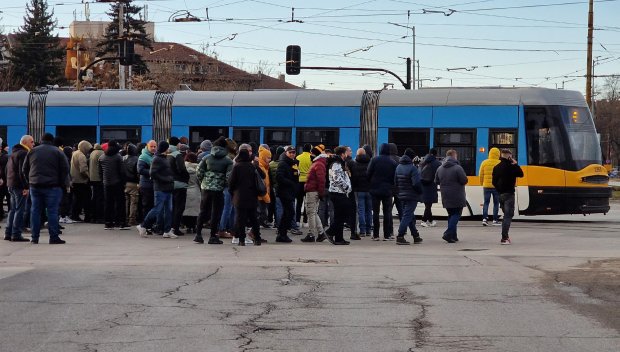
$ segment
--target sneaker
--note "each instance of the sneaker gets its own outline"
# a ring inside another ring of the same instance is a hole
[[[427,221],[422,221],[420,224],[421,226],[426,228],[429,227],[430,227],[430,223]]]
[[[291,243],[292,241],[288,236],[284,235],[282,236],[278,235],[276,238],[276,242],[283,243]]]
[[[437,221],[433,220],[430,224],[431,227],[435,227],[437,225]]]
[[[316,237],[311,234],[307,234],[304,238],[301,239],[301,242],[305,242],[306,243],[311,242],[315,242],[316,239],[314,238]]]
[[[66,224],[68,219],[67,217],[60,217],[59,219],[59,223],[62,224]]]
[[[327,239],[327,237],[325,233],[321,233],[316,239],[316,242],[322,242]]]
[[[208,244],[223,244],[223,241],[220,240],[218,236],[210,236],[209,241],[208,239]]]
[[[417,236],[413,238],[414,242],[414,244],[418,244],[423,242],[423,239],[419,236]]]
[[[147,237],[147,229],[140,225],[137,225],[136,228],[138,232],[141,237]]]
[[[351,240],[361,240],[361,237],[360,236],[356,234],[352,234],[350,237]]]
[[[390,236],[392,235],[388,236],[387,236],[383,238],[383,241],[389,241],[394,240],[394,236]]]
[[[179,237],[176,235],[171,231],[168,232],[163,234],[162,237],[164,238],[168,238],[175,239]]]
[[[105,225],[104,228],[104,230],[114,230],[115,228],[113,226],[109,225]]]
[[[248,237],[245,238],[245,243],[246,245],[250,245],[254,244],[254,241]]]
[[[130,228],[131,227],[127,224],[125,224],[118,226],[117,229],[120,230],[129,230]]]
[[[342,241],[335,241],[331,243],[334,245],[349,245],[350,243],[351,242],[344,240],[340,240]]]
[[[403,237],[405,236],[400,236],[396,237],[396,244],[399,245],[409,245],[410,243]]]
[[[289,234],[290,233],[293,235],[300,235],[304,234],[298,229],[293,229],[289,230]]]
[[[372,239],[374,241],[380,241],[380,240],[379,236],[373,236]]]
[[[505,237],[507,238],[502,238],[500,243],[502,244],[500,245],[510,245],[511,243],[511,241],[509,237]]]
[[[59,238],[55,238],[57,239],[51,239],[49,240],[49,244],[64,244],[67,242]]]
[[[234,244],[239,244],[239,238],[235,237],[233,237],[231,243]]]
[[[482,226],[487,226],[489,225],[487,219],[483,219],[482,222]]]
[[[185,234],[185,233],[178,229],[174,229],[173,232],[176,236],[184,236]]]
[[[492,223],[493,226],[501,226],[502,224],[502,222],[500,221],[494,220]]]
[[[69,217],[66,217],[67,222],[68,224],[73,223],[80,223],[84,221],[78,217],[79,218],[73,219]]]

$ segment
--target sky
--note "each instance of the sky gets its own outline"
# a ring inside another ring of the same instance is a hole
[[[504,86],[561,88],[585,92],[587,50],[588,0],[564,0],[436,0],[409,1],[405,0],[309,0],[133,0],[134,4],[146,7],[147,20],[155,22],[155,41],[179,42],[218,57],[222,61],[250,72],[259,70],[272,76],[284,73],[286,45],[298,45],[302,47],[301,66],[368,67],[391,70],[404,80],[406,76],[405,58],[414,56],[413,27],[415,32],[416,85],[427,87]],[[594,2],[594,34],[593,51],[595,75],[620,74],[620,0],[599,0]],[[302,70],[299,76],[286,75],[287,82],[313,89],[341,90],[360,89],[403,89],[401,83],[392,76],[373,72]],[[68,26],[74,19],[85,20],[85,0],[47,0],[58,21],[57,34],[68,37]],[[23,24],[26,0],[0,0],[0,23],[6,34],[15,31]],[[90,20],[110,20],[106,13],[111,5],[89,0]],[[185,17],[187,12],[203,21],[186,23],[170,21],[176,17]],[[594,78],[595,91],[604,85],[605,77]]]

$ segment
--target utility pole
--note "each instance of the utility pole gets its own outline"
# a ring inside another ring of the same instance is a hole
[[[416,60],[415,39],[415,26],[411,26],[411,27],[399,24],[398,23],[388,22],[388,23],[396,26],[401,27],[407,28],[412,30],[412,61],[414,64],[411,70],[412,70],[412,82],[408,82],[410,85],[411,89],[415,89],[416,85],[415,64]],[[419,66],[418,69],[419,71]]]
[[[119,34],[119,46],[122,46],[123,35],[124,29],[124,3],[121,1],[119,1]],[[125,67],[119,62],[119,89],[125,89],[126,87],[125,71]]]
[[[76,83],[76,90],[79,91],[81,90],[81,82],[79,78],[80,74],[80,64],[81,66],[80,59],[80,44],[79,42],[77,43],[76,52],[77,52],[76,59],[77,66],[76,71],[77,69],[77,73],[76,78],[77,76]]]
[[[592,105],[592,56],[593,34],[593,0],[589,0],[588,24],[587,59],[586,86],[586,98],[587,104],[592,111],[593,106]]]

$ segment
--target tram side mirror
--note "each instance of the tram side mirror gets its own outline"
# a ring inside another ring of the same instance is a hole
[[[296,45],[288,45],[286,51],[286,73],[290,75],[298,75],[300,72],[301,63],[300,65],[301,55],[301,50],[300,46]]]

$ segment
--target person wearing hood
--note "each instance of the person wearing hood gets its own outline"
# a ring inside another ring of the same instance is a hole
[[[228,185],[226,185],[226,189],[223,191],[224,197],[224,205],[221,218],[219,222],[219,230],[218,234],[219,238],[234,238],[234,207],[232,203],[232,199],[231,194],[228,190]],[[231,161],[235,159],[236,155],[237,144],[233,139],[226,138],[226,149],[228,156]]]
[[[438,203],[438,196],[437,185],[435,182],[435,176],[437,169],[441,166],[441,162],[436,158],[437,154],[437,150],[432,147],[419,166],[420,170],[420,177],[423,191],[422,200],[425,206],[424,214],[421,220],[421,226],[426,227],[432,227],[436,226],[436,222],[433,218],[432,209],[432,204]]]
[[[448,211],[448,226],[442,237],[447,243],[454,243],[458,241],[457,230],[457,226],[462,213],[463,208],[467,206],[465,187],[468,181],[465,171],[459,163],[456,150],[451,149],[446,152],[446,158],[443,164],[439,167],[435,176],[435,183],[439,185],[441,193],[443,207]]]
[[[267,221],[268,215],[268,207],[272,201],[270,192],[271,186],[271,179],[269,175],[269,164],[271,160],[272,156],[271,151],[261,145],[259,148],[258,159],[258,163],[261,170],[266,176],[264,179],[265,187],[266,185],[267,193],[263,196],[259,196],[259,222],[262,227],[267,228],[271,228]]]
[[[272,156],[274,156],[269,164],[269,175],[271,183],[271,191],[270,196],[272,200],[270,208],[272,213],[271,218],[275,228],[278,226],[281,216],[282,210],[281,203],[277,195],[277,191],[278,185],[276,176],[280,158],[284,151],[284,146],[279,146],[272,152]]]
[[[181,230],[180,232],[180,227],[187,197],[187,190],[189,178],[189,174],[185,166],[184,157],[179,149],[181,145],[179,138],[173,136],[169,138],[169,154],[168,156],[174,178],[173,205],[173,209],[172,226],[174,234],[178,236],[185,235]]]
[[[488,158],[482,162],[479,171],[479,175],[480,183],[483,188],[483,194],[484,198],[483,207],[483,215],[482,226],[488,226],[488,210],[491,198],[493,199],[493,218],[492,225],[498,226],[502,224],[499,220],[499,194],[493,185],[492,181],[493,177],[493,170],[500,162],[500,150],[495,147],[490,149]]]
[[[291,226],[295,213],[294,205],[296,192],[298,186],[299,174],[295,157],[296,152],[294,146],[288,145],[280,157],[276,173],[276,177],[278,186],[277,196],[281,201],[283,213],[279,223],[276,242],[289,243],[293,241],[288,237],[287,232]]]
[[[356,157],[350,165],[351,169],[351,178],[352,188],[357,201],[357,205],[359,229],[359,236],[363,237],[371,235],[372,214],[372,198],[369,192],[370,190],[370,181],[367,175],[368,166],[371,160],[365,148],[359,148],[356,153]]]
[[[152,162],[158,146],[156,140],[150,140],[142,151],[138,159],[137,166],[137,170],[140,176],[139,188],[142,204],[142,211],[145,217],[154,206],[154,197],[153,182],[151,179],[150,170]]]
[[[20,139],[20,144],[14,145],[6,167],[7,186],[11,197],[10,203],[11,205],[5,230],[5,240],[16,242],[28,242],[30,240],[22,236],[22,226],[24,214],[28,196],[28,187],[27,178],[23,171],[24,162],[28,153],[34,146],[34,141],[31,135],[25,135]]]
[[[71,176],[69,172],[62,188],[63,195],[60,203],[59,212],[60,219],[65,219],[69,218],[71,211],[72,199],[72,195],[70,191],[71,180]],[[65,147],[63,138],[56,136],[54,139],[53,143],[65,156],[69,165],[71,161],[73,151],[71,147]],[[0,199],[2,199],[2,189],[0,186]],[[2,209],[0,206],[0,214]],[[0,157],[0,164],[1,162],[1,155]],[[59,223],[63,223],[60,220]]]
[[[415,244],[423,242],[415,225],[415,211],[417,204],[421,199],[422,190],[419,173],[417,167],[412,163],[415,156],[413,149],[407,148],[404,154],[400,159],[395,172],[395,184],[398,190],[398,195],[402,203],[402,215],[396,240],[396,243],[400,245],[407,245],[410,243],[404,238],[409,227]]]
[[[305,195],[304,186],[307,179],[308,172],[311,166],[312,161],[311,156],[312,145],[308,143],[305,143],[302,149],[302,153],[296,156],[296,159],[298,163],[299,181],[297,186],[296,197],[296,211],[295,220],[298,226],[301,226],[302,215],[302,211],[304,200]],[[303,222],[307,224],[307,213],[303,218]]]
[[[309,232],[305,237],[300,240],[303,242],[321,242],[328,238],[327,237],[324,232],[323,226],[318,213],[320,201],[326,196],[327,155],[321,154],[313,158],[312,164],[309,170],[305,187],[306,197],[305,195],[306,210],[308,218]]]
[[[218,234],[219,225],[224,206],[224,191],[227,187],[227,181],[232,171],[233,163],[228,154],[226,141],[222,136],[214,142],[209,154],[200,161],[197,167],[197,178],[200,183],[202,189],[201,193],[200,210],[197,221],[196,235],[193,242],[204,244],[202,233],[203,224],[207,223],[210,218],[210,235],[209,244],[222,244]]]
[[[178,238],[171,229],[172,223],[172,196],[174,189],[174,178],[170,160],[169,162],[167,154],[169,147],[168,142],[163,141],[158,144],[155,156],[152,160],[150,172],[151,177],[155,194],[155,205],[144,218],[142,224],[136,226],[138,232],[141,237],[146,237],[148,232],[156,222],[161,215],[163,222],[163,238]]]
[[[516,179],[524,176],[522,169],[513,158],[510,149],[502,149],[501,154],[500,163],[493,168],[492,179],[492,184],[498,192],[500,196],[500,202],[504,216],[502,220],[501,245],[510,245],[511,241],[509,235],[509,231],[515,208],[515,195]]]
[[[85,221],[90,222],[92,219],[92,215],[89,211],[88,203],[91,198],[90,188],[88,184],[90,175],[88,167],[87,156],[92,148],[92,144],[85,140],[79,142],[77,150],[73,152],[70,164],[70,169],[73,198],[73,204],[70,218],[66,218],[60,219],[61,223],[83,222],[80,216],[83,209],[85,213]]]
[[[198,155],[198,160],[199,162],[205,157],[211,153],[212,147],[213,145],[211,141],[207,139],[205,139],[205,140],[201,142],[199,148],[203,151],[199,154]]]
[[[125,195],[125,204],[127,220],[130,226],[134,226],[138,224],[137,220],[139,197],[139,188],[140,176],[137,167],[138,160],[137,147],[133,144],[130,143],[126,145],[125,155],[123,158],[123,163],[125,168],[126,178],[126,182],[124,191]]]
[[[400,221],[402,214],[402,208],[400,200],[398,196],[398,190],[396,186],[397,185],[393,185],[392,190],[393,200],[392,205],[393,203],[393,207],[395,207],[397,211],[397,215]],[[390,151],[390,158],[395,161],[397,165],[399,164],[400,160],[400,158],[398,154],[398,148],[396,144],[394,143],[389,143]]]
[[[89,179],[91,190],[91,197],[89,205],[91,217],[91,223],[95,223],[100,224],[104,223],[103,213],[99,210],[104,206],[103,183],[100,174],[99,159],[104,153],[101,145],[96,143],[93,147],[88,161]]]
[[[125,196],[124,192],[126,179],[125,165],[120,154],[120,146],[116,141],[112,140],[108,142],[108,147],[103,156],[99,157],[100,175],[103,181],[104,193],[104,207],[105,221],[104,230],[111,230],[115,228],[123,230],[130,229],[126,222],[125,205]]]
[[[250,224],[252,233],[254,237],[253,245],[260,246],[262,242],[260,231],[260,227],[256,212],[258,204],[258,190],[256,184],[256,173],[263,179],[267,176],[262,171],[253,164],[253,158],[250,149],[242,145],[236,158],[228,181],[228,187],[232,197],[232,201],[235,207],[235,233],[238,240],[238,246],[246,246],[246,235],[245,230],[246,224]]]
[[[197,218],[199,214],[201,197],[200,184],[197,177],[197,171],[198,163],[197,154],[192,152],[188,152],[185,157],[185,165],[190,177],[188,183],[187,196],[185,210],[183,214],[183,223],[185,224],[188,233],[196,233],[196,228]]]
[[[335,157],[329,168],[328,173],[329,188],[330,198],[334,205],[334,222],[327,231],[327,237],[330,242],[335,245],[350,245],[349,241],[344,240],[343,233],[344,223],[349,217],[349,212],[350,202],[348,195],[352,190],[350,179],[345,169],[345,162],[347,151],[347,147],[343,146],[337,146],[334,151]]]
[[[365,151],[368,158],[372,159],[374,155],[372,147],[369,145],[367,144],[362,147]]]
[[[390,157],[390,147],[386,142],[380,145],[380,151],[379,155],[372,158],[368,166],[367,175],[370,182],[370,193],[372,197],[373,207],[373,240],[378,241],[380,228],[380,209],[382,206],[383,212],[383,228],[384,240],[389,240],[393,239],[392,232],[393,234],[392,207],[392,190],[394,183],[395,168],[399,164]]]
[[[31,225],[31,242],[38,245],[41,223],[41,217],[43,210],[47,210],[49,235],[49,244],[63,244],[66,242],[59,237],[60,231],[58,219],[58,210],[62,195],[62,188],[66,188],[69,175],[69,164],[66,157],[58,148],[53,145],[54,139],[53,135],[49,133],[45,133],[42,138],[41,144],[30,151],[26,156],[23,167],[23,174],[27,179],[27,184],[30,186],[29,193],[32,202],[30,223]]]

